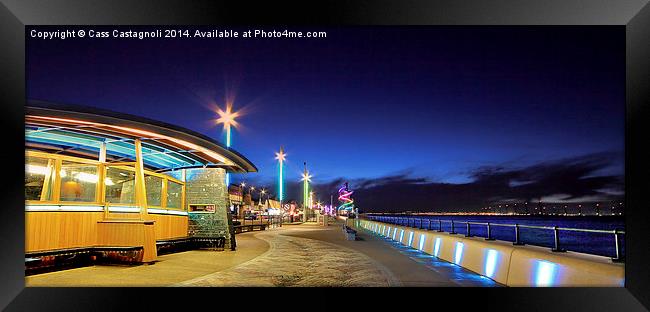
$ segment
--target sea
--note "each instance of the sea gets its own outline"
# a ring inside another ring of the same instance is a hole
[[[456,222],[473,222],[497,224],[512,224],[566,228],[605,230],[616,230],[624,232],[625,228],[625,216],[556,216],[542,215],[538,216],[522,215],[431,215],[413,214],[409,215],[401,214],[367,214],[368,217],[379,216],[401,217],[404,225],[404,218],[410,218],[411,226],[415,220],[415,227],[420,226],[420,218],[422,222],[422,227],[426,228],[430,226],[431,230],[438,230],[441,223],[436,220],[443,220],[442,225],[443,232],[451,232],[452,223],[444,221],[454,221],[454,232],[464,236],[467,232],[466,224]],[[559,230],[560,249],[577,252],[604,256],[616,258],[616,247],[614,235],[610,233],[596,233]],[[520,241],[526,244],[553,248],[555,243],[553,230],[535,229],[520,227]],[[515,237],[514,227],[507,227],[491,225],[491,237],[499,240],[515,242]],[[487,237],[487,227],[483,225],[470,224],[470,236]],[[623,258],[625,254],[625,234],[619,234],[619,255]]]

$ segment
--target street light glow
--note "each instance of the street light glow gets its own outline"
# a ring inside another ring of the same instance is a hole
[[[236,128],[238,124],[235,119],[240,116],[240,112],[232,112],[232,103],[227,103],[225,111],[220,108],[217,108],[217,113],[220,117],[216,120],[217,124],[222,123],[226,132],[226,147],[229,148],[231,147],[231,126]],[[230,183],[230,174],[226,172],[225,177],[225,182],[227,188]]]
[[[223,124],[226,131],[226,147],[230,148],[231,144],[231,127],[236,127],[239,125],[235,119],[240,116],[240,112],[232,112],[232,103],[227,103],[225,111],[220,108],[217,109],[217,113],[219,117],[216,121],[219,125],[219,123]]]

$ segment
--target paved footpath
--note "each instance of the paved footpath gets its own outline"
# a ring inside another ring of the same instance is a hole
[[[264,231],[242,233],[237,235],[237,251],[214,252],[210,251],[192,251],[160,256],[158,262],[152,265],[130,266],[95,266],[42,274],[26,277],[26,286],[345,286],[364,286],[371,287],[394,286],[498,286],[493,281],[411,248],[407,248],[371,233],[360,230],[355,241],[346,241],[340,223],[325,227],[306,223],[298,225],[289,225]]]

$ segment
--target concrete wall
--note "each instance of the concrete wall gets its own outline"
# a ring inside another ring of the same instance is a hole
[[[509,286],[599,286],[607,287],[624,286],[624,264],[612,262],[610,258],[573,252],[556,253],[547,248],[532,246],[514,246],[511,242],[497,241],[487,241],[483,238],[460,235],[389,224],[373,221],[355,219],[350,221],[348,225],[362,228],[398,241],[403,244],[445,260],[492,279],[499,283]]]

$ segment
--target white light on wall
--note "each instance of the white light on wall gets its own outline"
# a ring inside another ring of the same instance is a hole
[[[109,212],[139,212],[140,210],[140,208],[136,207],[120,207],[117,206],[113,207],[109,207]]]
[[[421,234],[419,244],[419,249],[422,250],[423,250],[423,248],[426,238],[425,234]]]
[[[187,216],[188,214],[187,212],[183,211],[179,211],[160,209],[153,208],[149,208],[147,209],[148,213],[160,214],[177,215]]]
[[[462,257],[464,245],[462,242],[458,242],[457,241],[455,250],[454,263],[458,265],[459,265],[462,259]]]
[[[80,172],[75,175],[75,178],[81,181],[91,183],[97,183],[98,179],[97,175],[83,172]]]
[[[546,261],[540,260],[536,262],[537,264],[535,276],[535,285],[539,287],[544,287],[553,286],[557,269],[557,264]]]
[[[442,238],[438,238],[440,237],[436,238],[434,246],[434,256],[438,257],[440,249],[441,239]]]
[[[32,174],[42,175],[46,175],[50,170],[48,167],[40,166],[36,165],[26,164],[26,172]]]
[[[94,212],[103,211],[105,207],[99,206],[82,206],[72,205],[68,206],[64,205],[29,205],[25,207],[25,211],[64,211],[87,212]]]
[[[493,277],[495,271],[498,258],[498,254],[497,250],[489,249],[486,256],[485,265],[485,275],[490,278]]]

